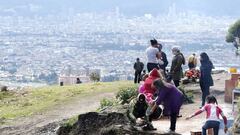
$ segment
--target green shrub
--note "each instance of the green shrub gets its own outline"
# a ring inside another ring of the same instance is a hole
[[[117,93],[116,97],[121,103],[122,104],[129,103],[131,100],[132,99],[136,97],[137,97],[138,93],[137,90],[137,86],[132,86],[134,87],[121,88],[119,92]]]
[[[183,93],[184,99],[184,104],[187,104],[194,103],[193,98],[194,100],[193,92],[191,91],[186,91],[184,86],[179,86],[178,89]]]
[[[106,108],[109,107],[117,105],[117,101],[115,99],[111,99],[103,98],[100,102],[100,107],[97,109],[98,111]]]
[[[76,123],[78,119],[78,116],[73,116],[75,117],[72,117],[66,120],[63,124],[63,126],[68,127],[72,127],[74,123]]]

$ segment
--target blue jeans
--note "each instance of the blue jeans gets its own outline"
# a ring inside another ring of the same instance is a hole
[[[209,129],[213,128],[214,132],[214,135],[218,135],[219,128],[220,124],[220,122],[216,121],[206,121],[205,125],[202,127],[202,135],[206,135],[206,130]]]

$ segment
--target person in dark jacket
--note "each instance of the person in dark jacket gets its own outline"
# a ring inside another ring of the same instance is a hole
[[[172,50],[172,52],[174,56],[172,60],[171,71],[170,69],[171,74],[171,78],[174,82],[174,83],[177,88],[180,84],[180,81],[183,76],[183,72],[182,65],[185,65],[185,59],[183,55],[180,51],[179,47],[173,47]]]
[[[205,105],[205,101],[206,97],[210,94],[209,90],[211,85],[212,87],[214,84],[213,85],[213,80],[211,74],[212,70],[214,67],[212,63],[207,54],[207,53],[204,52],[200,54],[200,64],[201,62],[200,71],[200,85],[202,93],[202,102],[201,107]]]
[[[134,64],[135,74],[134,83],[139,83],[141,79],[141,73],[144,67],[144,65],[142,62],[141,63],[139,58],[137,58],[135,63]]]
[[[166,53],[162,51],[162,43],[161,45],[160,43],[158,48],[161,55],[159,56],[161,56],[160,61],[161,59],[162,63],[159,63],[160,70],[161,69],[162,69],[164,73],[165,77],[166,75],[166,68],[168,64],[168,62],[167,58]]]
[[[146,120],[146,112],[149,106],[146,100],[146,98],[144,94],[139,94],[137,98],[132,100],[130,103],[130,109],[129,116],[131,120],[135,123],[139,124],[140,125],[146,125],[142,128],[145,130],[156,130],[151,123],[153,119],[155,119],[159,118],[162,112],[162,109],[159,107],[150,115],[148,120]],[[139,122],[141,123],[138,123]]]

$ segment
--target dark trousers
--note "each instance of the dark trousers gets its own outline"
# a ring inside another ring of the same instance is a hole
[[[161,116],[162,112],[162,109],[159,107],[157,107],[153,113],[149,116],[149,121],[152,122],[152,120],[157,119]]]
[[[135,74],[134,83],[140,83],[141,73],[143,71],[137,71],[136,69]]]
[[[180,84],[180,80],[173,80],[176,87],[178,87]]]
[[[202,127],[202,135],[206,135],[206,130],[209,129],[213,128],[214,132],[214,135],[218,135],[219,128],[220,122],[216,121],[206,121],[205,125]]]
[[[170,116],[170,130],[175,131],[176,127],[177,115],[179,114],[175,113],[171,113]]]
[[[194,68],[195,68],[195,67],[194,63],[189,63],[188,66],[190,70]]]
[[[147,63],[147,68],[149,73],[150,72],[155,68],[159,69],[159,64],[153,63]]]
[[[210,86],[206,86],[200,83],[200,85],[202,93],[202,105],[203,107],[205,105],[206,97],[211,93],[209,92]]]

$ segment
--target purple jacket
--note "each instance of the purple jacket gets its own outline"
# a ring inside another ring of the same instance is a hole
[[[174,86],[170,85],[169,87],[161,88],[163,89],[159,90],[158,94],[158,98],[157,99],[156,104],[159,105],[163,102],[164,110],[167,114],[175,113],[179,114],[179,112],[183,102],[183,95],[181,91],[179,90]]]

